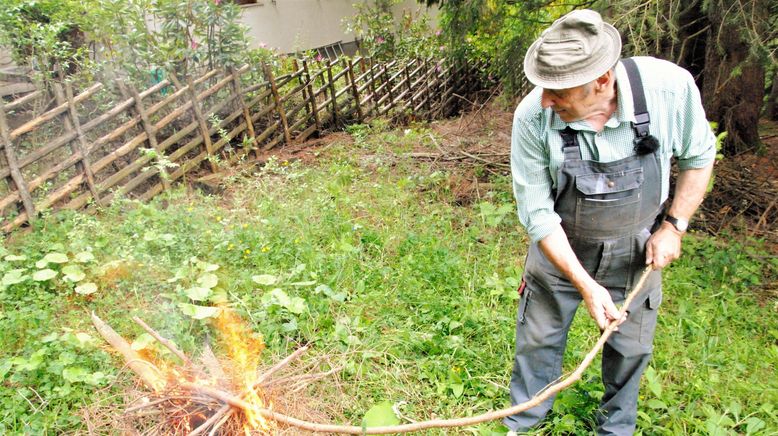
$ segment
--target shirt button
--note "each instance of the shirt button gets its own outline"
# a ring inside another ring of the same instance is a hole
[[[611,180],[610,179],[607,183],[607,186],[611,188],[615,186],[615,182]]]

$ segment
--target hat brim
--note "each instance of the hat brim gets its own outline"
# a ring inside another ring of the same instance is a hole
[[[617,29],[608,23],[603,23],[603,29],[608,38],[608,47],[602,49],[608,51],[608,55],[603,57],[584,71],[578,71],[566,74],[542,72],[537,61],[537,52],[543,40],[539,38],[530,46],[524,59],[524,72],[528,80],[533,84],[540,87],[550,89],[567,89],[583,85],[596,79],[615,66],[621,55],[622,44],[620,35]]]

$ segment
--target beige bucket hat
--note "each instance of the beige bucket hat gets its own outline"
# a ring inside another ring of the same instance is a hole
[[[619,33],[613,26],[603,21],[599,13],[591,10],[576,10],[556,20],[529,48],[524,59],[524,72],[531,83],[544,88],[553,89],[564,89],[579,86],[592,81],[612,68],[619,59],[622,45]]]

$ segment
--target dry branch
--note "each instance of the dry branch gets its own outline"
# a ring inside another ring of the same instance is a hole
[[[174,343],[167,339],[163,337],[157,332],[145,323],[140,317],[134,316],[133,321],[139,325],[145,330],[160,343],[167,348],[172,352],[183,362],[190,367],[194,366],[191,360],[181,351],[176,347]]]
[[[159,372],[154,365],[144,359],[135,351],[131,347],[129,343],[93,312],[91,316],[93,324],[102,337],[117,351],[123,356],[128,367],[132,369],[139,376],[146,386],[157,392],[163,390],[167,383],[159,376]]]

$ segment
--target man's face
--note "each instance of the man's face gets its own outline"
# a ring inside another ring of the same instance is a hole
[[[550,108],[559,116],[561,120],[567,123],[584,119],[594,114],[597,108],[596,92],[594,92],[594,83],[589,83],[577,87],[565,89],[543,89],[541,103],[543,108]]]

